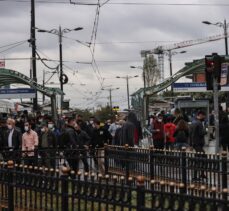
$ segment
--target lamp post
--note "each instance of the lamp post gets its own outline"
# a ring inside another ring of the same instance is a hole
[[[100,90],[105,90],[109,91],[109,94],[110,106],[112,112],[112,91],[120,89],[119,87],[115,88],[106,88],[108,89],[103,88]]]
[[[168,56],[170,71],[170,77],[172,78],[173,73],[172,64],[172,57],[177,54],[183,54],[187,52],[185,51],[175,52],[171,50],[169,50],[164,53]],[[171,93],[173,97],[173,82],[171,85]]]
[[[226,19],[224,19],[224,22],[220,22],[212,23],[208,21],[202,21],[203,24],[210,25],[214,25],[220,27],[222,27],[224,32],[225,40],[225,52],[227,56],[228,54],[228,37],[227,39],[228,34],[227,30],[229,26],[229,23],[226,22]]]
[[[64,80],[68,77],[64,74],[63,73],[63,66],[62,49],[62,40],[63,34],[68,33],[72,31],[78,31],[83,29],[82,27],[78,27],[73,29],[67,29],[69,28],[62,29],[60,25],[59,28],[60,29],[43,30],[45,29],[38,29],[38,32],[47,33],[53,34],[58,36],[59,38],[59,55],[60,71],[60,79],[59,77],[60,82],[60,86],[62,93],[63,91]],[[62,111],[63,95],[61,95],[61,113]]]
[[[128,75],[123,77],[117,76],[116,77],[116,78],[123,79],[125,79],[127,84],[127,97],[128,105],[128,109],[130,109],[130,105],[129,94],[129,79],[135,78],[140,76],[137,75],[133,76],[131,76]]]

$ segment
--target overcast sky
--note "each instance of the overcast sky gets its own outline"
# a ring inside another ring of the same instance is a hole
[[[130,79],[130,92],[132,93],[143,86],[140,69],[129,69],[130,65],[142,66],[143,62],[139,51],[146,49],[152,49],[159,45],[165,45],[187,40],[193,40],[209,36],[223,33],[223,29],[215,26],[208,26],[201,23],[201,21],[206,20],[213,22],[223,21],[226,18],[229,22],[228,13],[229,6],[208,6],[188,5],[184,6],[147,4],[143,5],[138,5],[112,4],[115,3],[134,3],[186,4],[197,3],[222,4],[228,4],[226,0],[144,0],[111,0],[100,9],[99,22],[95,50],[95,59],[99,69],[93,69],[91,64],[79,64],[75,62],[91,62],[92,58],[89,48],[74,41],[90,42],[95,15],[96,10],[96,6],[82,6],[70,4],[68,0],[47,0],[40,2],[36,0],[36,27],[49,30],[56,29],[59,27],[72,29],[78,27],[83,27],[83,30],[66,34],[63,40],[63,48],[64,72],[68,75],[70,85],[65,85],[64,90],[66,94],[65,99],[71,99],[71,105],[83,108],[96,106],[101,104],[104,105],[108,102],[108,91],[101,92],[101,78],[104,78],[103,86],[107,87],[111,86],[114,88],[119,87],[120,89],[113,92],[113,104],[123,108],[127,107],[126,86],[126,81],[122,79],[117,79],[116,76],[139,75],[139,78]],[[31,48],[27,42],[15,48],[5,51],[8,48],[2,48],[2,46],[26,40],[30,38],[30,1],[0,0],[0,24],[1,28],[0,39],[0,59],[19,58],[29,58],[31,55]],[[184,63],[203,57],[207,54],[214,52],[221,54],[225,53],[224,40],[186,48],[180,50],[187,50],[186,54],[178,54],[173,57],[173,69],[175,73],[184,66]],[[42,58],[52,59],[58,61],[59,57],[58,44],[58,36],[46,33],[36,33],[37,49]],[[30,66],[30,60],[6,60],[6,68],[16,70],[29,76]],[[38,82],[42,84],[43,70],[49,71],[38,61],[37,68]],[[169,75],[168,62],[167,57],[165,57],[165,77]],[[46,62],[49,66],[54,67],[58,65],[58,62]],[[59,82],[56,75],[49,81],[54,82]],[[96,0],[87,1],[77,0],[77,2],[83,2],[96,3]],[[50,77],[50,74],[46,74],[46,79]]]

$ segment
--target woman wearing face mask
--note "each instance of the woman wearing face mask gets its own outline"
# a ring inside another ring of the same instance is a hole
[[[44,122],[41,126],[41,134],[39,137],[39,147],[42,164],[43,165],[49,168],[55,168],[55,156],[56,142],[56,137],[52,130],[53,126]]]
[[[34,165],[36,164],[36,160],[34,152],[34,150],[38,145],[39,141],[38,140],[38,136],[36,132],[31,129],[31,123],[27,121],[24,124],[24,130],[25,132],[22,137],[22,151],[24,151],[23,156],[27,158],[24,161],[25,164],[28,165]]]

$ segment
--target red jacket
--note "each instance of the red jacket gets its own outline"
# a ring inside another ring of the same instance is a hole
[[[166,136],[166,142],[174,143],[175,142],[175,138],[173,136],[176,129],[176,125],[173,123],[166,123],[164,126],[165,138]]]
[[[162,122],[158,122],[156,119],[153,123],[153,140],[160,140],[164,139],[164,123]],[[158,130],[160,131],[155,131]]]

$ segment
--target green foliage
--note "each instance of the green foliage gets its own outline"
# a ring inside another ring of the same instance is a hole
[[[157,66],[157,60],[153,57],[155,56],[151,55],[147,57],[144,60],[143,70],[145,74],[145,77],[146,87],[150,87],[151,86],[156,85],[160,77],[160,71],[158,67]],[[143,79],[144,81],[144,78]]]
[[[114,114],[111,110],[110,106],[106,106],[104,107],[100,107],[99,110],[98,108],[94,114],[94,116],[102,122],[104,122],[109,119],[113,119],[115,115]]]

